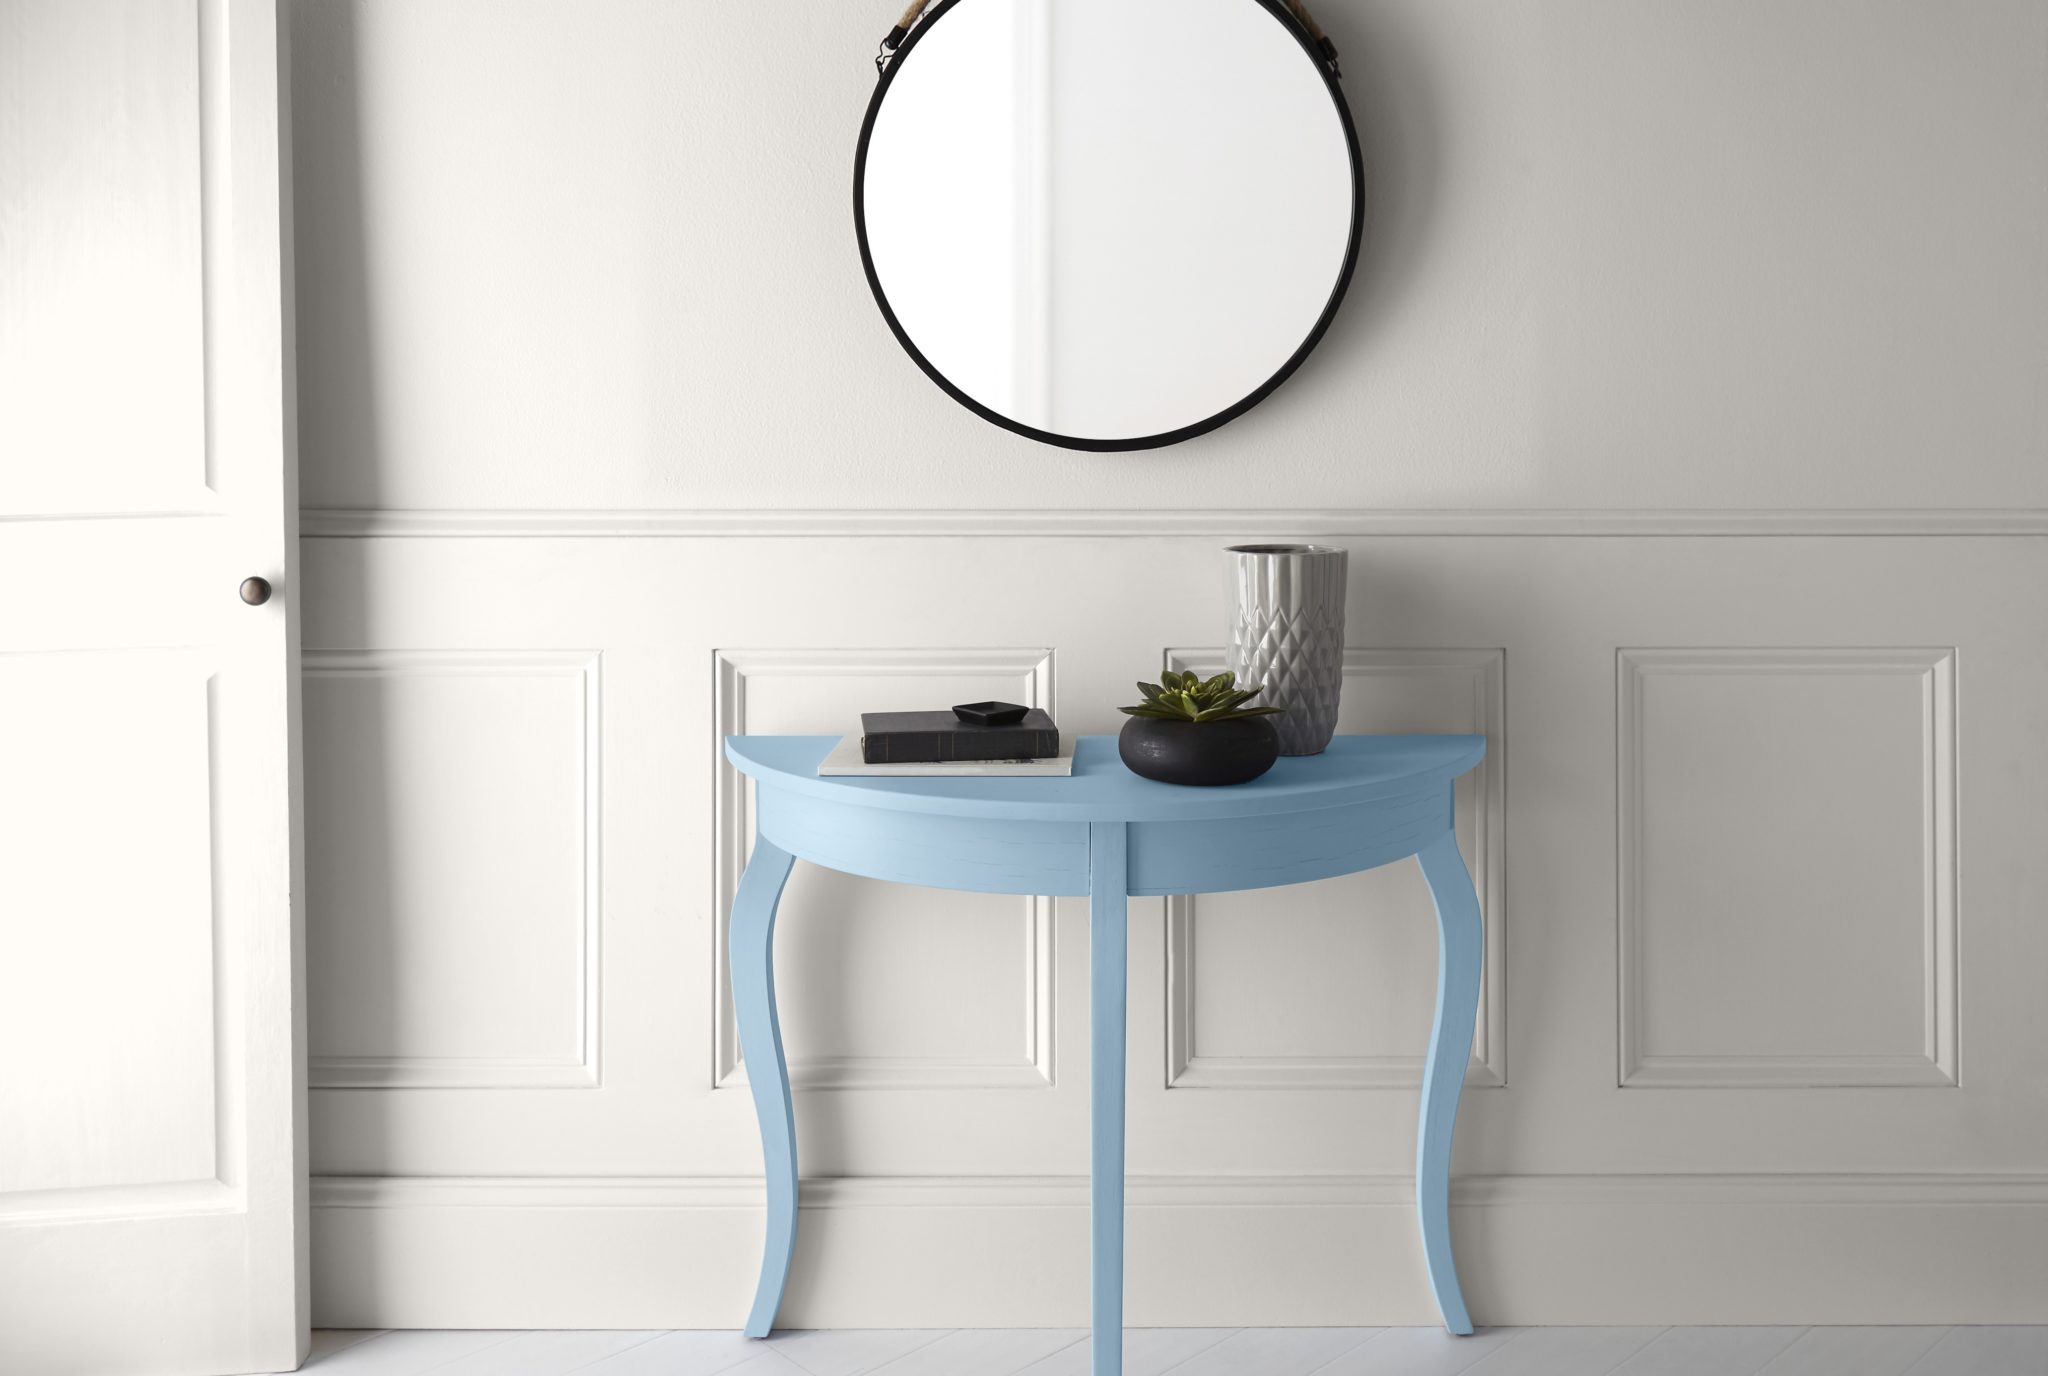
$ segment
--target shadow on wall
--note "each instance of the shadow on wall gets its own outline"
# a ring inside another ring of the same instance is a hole
[[[382,460],[362,140],[359,19],[355,3],[290,3],[291,270],[301,492],[318,486],[304,479],[360,466],[373,474]],[[392,881],[405,840],[392,829],[395,748],[386,705],[378,694],[359,694],[352,705],[335,692],[348,681],[308,668],[303,696],[306,794],[305,907],[310,1083],[358,1083],[344,1065],[400,1043],[393,994],[400,985],[397,895]],[[307,659],[317,666],[324,646],[320,609],[350,608],[359,615],[371,600],[362,565],[321,559],[300,567],[310,586],[300,595]],[[351,1094],[369,1125],[361,1144],[380,1161],[395,1147],[387,1094]],[[383,1047],[337,1044],[354,1024],[384,1029]],[[313,1097],[313,1170],[321,1170],[320,1097]],[[345,646],[361,645],[364,629],[358,618],[339,636]],[[370,1010],[329,1008],[327,1001],[369,1003]],[[352,568],[354,586],[335,586],[334,575]],[[323,1072],[323,1057],[344,1063],[331,1076]]]
[[[358,7],[351,2],[291,5],[291,129],[296,352],[301,470],[307,474],[334,474],[356,468],[371,476],[368,490],[381,490],[374,477],[383,462],[376,380],[370,230],[363,165]]]
[[[1364,169],[1364,224],[1359,257],[1347,294],[1329,331],[1288,386],[1320,386],[1323,373],[1354,378],[1381,324],[1397,312],[1402,295],[1419,276],[1418,265],[1427,250],[1442,151],[1429,59],[1412,28],[1414,19],[1396,5],[1378,4],[1316,15],[1339,49],[1343,90],[1356,127]]]

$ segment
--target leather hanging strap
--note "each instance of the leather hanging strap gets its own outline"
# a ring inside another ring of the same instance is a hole
[[[1312,16],[1302,0],[1285,0],[1287,8],[1312,41],[1313,46],[1327,64],[1333,77],[1341,78],[1336,47]],[[878,72],[886,69],[901,44],[927,7],[928,0],[911,0],[895,25],[882,39],[875,61]]]
[[[1286,0],[1287,7],[1309,36],[1315,47],[1329,67],[1332,76],[1342,78],[1338,65],[1338,53],[1335,46],[1310,13],[1302,0]]]
[[[911,0],[896,24],[883,38],[875,61],[878,71],[885,69],[903,40],[925,10],[928,0]]]

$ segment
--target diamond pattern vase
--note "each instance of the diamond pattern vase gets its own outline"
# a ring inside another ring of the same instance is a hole
[[[1344,617],[1348,554],[1342,549],[1308,545],[1248,544],[1229,548],[1233,604],[1226,665],[1242,685],[1259,684],[1265,690],[1255,703],[1286,708],[1285,714],[1269,718],[1279,737],[1281,755],[1312,755],[1324,751],[1335,732],[1342,682]]]

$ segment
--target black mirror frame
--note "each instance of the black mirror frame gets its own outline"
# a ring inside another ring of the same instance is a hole
[[[1310,63],[1321,77],[1336,110],[1348,151],[1352,189],[1352,214],[1344,259],[1327,303],[1304,340],[1276,372],[1241,400],[1199,422],[1150,436],[1114,439],[1093,439],[1046,432],[1000,414],[963,392],[933,365],[912,341],[891,307],[877,275],[869,245],[864,206],[865,169],[873,126],[896,73],[911,56],[922,36],[962,0],[940,0],[910,31],[882,70],[860,129],[854,165],[853,204],[855,227],[863,270],[876,302],[896,340],[922,370],[946,395],[983,419],[1038,442],[1071,449],[1095,452],[1133,451],[1163,447],[1197,437],[1229,423],[1266,399],[1297,370],[1323,337],[1344,298],[1360,255],[1364,212],[1364,180],[1362,156],[1352,116],[1331,62],[1280,0],[1246,0],[1261,6],[1296,39]]]

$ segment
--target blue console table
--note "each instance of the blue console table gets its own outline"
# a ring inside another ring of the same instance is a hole
[[[1453,783],[1485,753],[1477,735],[1338,736],[1319,756],[1281,759],[1269,773],[1248,784],[1214,789],[1178,787],[1141,779],[1121,765],[1114,737],[1079,738],[1071,778],[818,778],[816,771],[836,737],[736,736],[726,739],[727,758],[757,784],[757,839],[731,913],[731,972],[738,1026],[763,1140],[768,1203],[765,1254],[746,1334],[767,1336],[783,1295],[798,1226],[798,1182],[792,1102],[773,989],[772,936],[779,897],[796,859],[883,880],[973,892],[1089,897],[1091,932],[1092,1313],[1094,1376],[1121,1376],[1128,898],[1254,889],[1334,877],[1416,856],[1435,899],[1440,935],[1436,1016],[1424,1073],[1418,1132],[1417,1189],[1421,1234],[1430,1280],[1448,1330],[1465,1335],[1472,1327],[1457,1279],[1447,1217],[1453,1127],[1474,1031],[1483,953],[1481,912],[1453,834]]]

